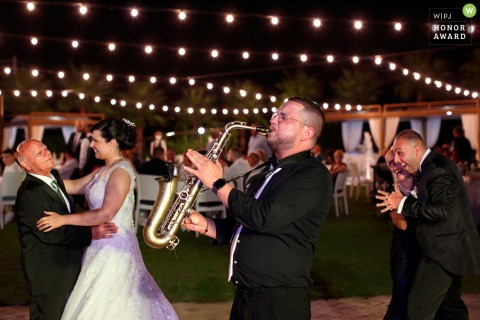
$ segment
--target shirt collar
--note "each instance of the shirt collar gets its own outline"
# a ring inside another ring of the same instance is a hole
[[[52,181],[56,180],[54,176],[51,174],[50,173],[50,177],[48,177],[41,175],[30,173],[29,174],[41,180],[50,186]]]
[[[421,173],[421,170],[422,164],[425,159],[431,151],[431,150],[429,147],[425,152],[420,162],[419,172],[420,171]]]

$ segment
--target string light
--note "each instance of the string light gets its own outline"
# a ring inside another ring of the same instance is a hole
[[[186,17],[186,12],[182,11],[180,11],[178,15],[178,18],[183,21],[184,20],[185,20],[187,16]]]
[[[234,16],[232,14],[228,14],[227,13],[226,18],[227,23],[233,23],[234,19]]]
[[[443,82],[438,80],[433,80],[429,77],[425,77],[424,80],[426,85],[434,84],[439,89],[443,87],[447,92],[452,90],[452,85],[448,84],[443,84]],[[478,97],[478,92],[456,87],[454,91],[457,94],[462,94],[467,97],[471,95],[474,100]],[[413,71],[412,74],[414,79],[419,80],[422,78],[421,73]],[[389,69],[393,71],[397,68],[396,64],[391,62],[387,62]],[[76,94],[82,100],[87,98],[87,94],[82,92]],[[239,89],[240,96],[244,97],[248,95],[247,91],[243,89]],[[40,73],[38,69],[32,69],[32,76],[36,77]],[[52,97],[54,93],[50,90],[46,90],[44,94],[48,97]],[[379,55],[371,59],[378,65],[381,58]],[[6,66],[4,69],[5,74],[9,75],[12,71],[10,67]],[[28,92],[34,97],[38,96],[38,90],[32,90]],[[65,73],[62,71],[58,71],[57,76],[61,79],[65,77]],[[408,69],[404,68],[400,70],[406,77],[410,72]],[[21,91],[17,89],[13,91],[14,96],[17,97],[21,95]],[[178,80],[174,77],[170,77],[169,82],[174,85]],[[212,90],[214,86],[212,82],[207,82],[207,89]],[[228,94],[231,90],[228,86],[223,87],[223,92]],[[256,93],[254,97],[258,100],[262,99],[262,93]],[[64,97],[68,96],[68,90],[63,90],[60,94]],[[87,81],[90,77],[90,73],[84,73],[83,78]],[[106,77],[108,81],[112,81],[114,76],[109,73]],[[269,96],[270,102],[275,103],[276,101],[276,96]],[[351,104],[346,104],[344,108],[348,111],[352,110]],[[188,81],[190,85],[194,85],[196,83],[194,79],[190,78]],[[98,103],[102,99],[98,96],[94,96],[94,101]],[[135,77],[132,75],[127,78],[131,82],[135,82]],[[149,78],[151,83],[155,83],[157,79],[153,76]],[[340,104],[335,104],[335,109],[340,111],[342,107]],[[116,99],[112,98],[110,101],[113,106],[117,103]],[[355,110],[361,111],[363,106],[357,105]],[[124,99],[120,104],[124,107],[126,106],[127,102]],[[324,103],[322,108],[328,109],[328,103]],[[179,112],[182,110],[177,106],[174,112]],[[168,112],[168,106],[164,106],[163,110]],[[251,111],[243,110],[244,115]],[[48,69],[45,73],[51,73]],[[268,112],[263,109],[262,108],[263,113]],[[224,109],[223,113],[228,112]],[[212,114],[216,112],[212,110]],[[140,105],[136,104],[137,108]],[[255,113],[254,109],[252,112]]]
[[[131,16],[133,17],[137,17],[139,13],[138,9],[134,8],[131,10]]]
[[[32,37],[31,40],[31,44],[35,46],[36,45],[38,44],[38,39],[36,37]]]
[[[27,10],[32,11],[35,9],[35,4],[31,2],[28,2],[26,6],[27,8]]]
[[[79,9],[80,14],[82,15],[86,15],[86,14],[88,10],[86,6],[85,5],[81,5]]]
[[[315,28],[319,28],[320,27],[322,23],[320,19],[317,18],[313,20],[313,25]]]

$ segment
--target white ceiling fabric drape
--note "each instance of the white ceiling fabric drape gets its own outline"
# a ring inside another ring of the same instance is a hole
[[[399,117],[390,117],[385,119],[385,127],[384,125],[385,131],[384,144],[385,145],[381,146],[381,119],[378,118],[370,119],[369,120],[370,131],[373,139],[376,145],[380,151],[385,148],[389,148],[393,141],[395,137],[398,126],[400,119]]]
[[[433,116],[425,119],[426,120],[420,119],[411,119],[410,122],[411,128],[422,136],[428,148],[433,148],[437,142],[440,133],[441,125],[441,117],[437,116]],[[426,124],[426,128],[423,127],[424,120]]]
[[[7,127],[3,128],[3,145],[2,143],[3,149],[12,148],[15,142],[15,140],[18,128],[16,127]]]
[[[348,152],[352,151],[356,149],[360,143],[362,138],[363,121],[342,121],[342,139],[345,150],[343,151]]]

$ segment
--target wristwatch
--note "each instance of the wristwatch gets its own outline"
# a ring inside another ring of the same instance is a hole
[[[218,190],[219,190],[224,187],[227,183],[227,181],[225,179],[221,178],[214,182],[211,191],[212,189],[213,193],[217,194]]]

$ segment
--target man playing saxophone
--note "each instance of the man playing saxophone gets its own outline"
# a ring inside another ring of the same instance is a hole
[[[187,172],[193,174],[206,186],[212,189],[229,209],[230,215],[227,219],[215,219],[207,218],[192,210],[183,225],[190,230],[198,232],[212,238],[217,246],[231,243],[230,264],[228,280],[233,282],[236,293],[229,319],[310,319],[311,315],[308,287],[311,283],[310,273],[313,255],[319,234],[329,209],[333,190],[331,175],[325,166],[311,155],[310,151],[316,143],[325,121],[324,113],[317,103],[302,97],[295,97],[287,100],[271,117],[269,130],[268,143],[274,154],[260,172],[251,178],[245,177],[246,191],[242,192],[234,188],[222,178],[222,166],[217,162],[213,162],[196,151],[188,150],[187,155],[196,168],[184,168]]]

